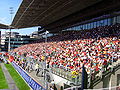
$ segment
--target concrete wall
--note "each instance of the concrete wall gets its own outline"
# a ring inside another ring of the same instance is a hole
[[[118,69],[118,70],[105,77],[103,77],[103,78],[95,87],[94,85],[94,89],[107,88],[111,89],[109,88],[111,87],[120,86],[120,69]]]
[[[117,77],[120,77],[120,73],[120,69],[118,70],[113,74],[111,76],[111,82],[112,80],[111,84],[112,88],[113,86],[117,86],[120,85],[120,82],[118,84],[118,80],[119,82],[120,80],[120,78]]]

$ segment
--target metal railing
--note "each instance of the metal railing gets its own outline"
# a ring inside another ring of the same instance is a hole
[[[80,85],[81,83],[81,76],[83,75],[80,74],[76,75],[72,75],[71,71],[69,71],[62,69],[58,68],[50,67],[52,73],[57,75],[63,78],[68,80],[75,85]]]
[[[81,85],[82,76],[80,72],[78,75],[74,75],[74,78],[70,70],[67,70],[56,67],[51,67],[46,69],[50,70],[50,72],[63,78],[69,81],[74,85]],[[91,74],[93,82],[94,86],[96,83],[97,82],[101,81],[103,77],[104,76],[109,74],[107,73],[111,73],[113,70],[115,68],[120,65],[120,60],[117,60],[115,61],[110,64],[109,63],[107,69],[104,67],[102,67],[102,69],[94,73],[92,73],[92,76]],[[90,77],[90,73],[88,76],[88,80]],[[24,58],[27,60],[27,59],[25,56]],[[19,58],[21,58],[20,55]],[[90,83],[89,81],[88,83]]]

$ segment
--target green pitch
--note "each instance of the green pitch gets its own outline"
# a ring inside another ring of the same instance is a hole
[[[11,64],[5,64],[5,65],[9,72],[16,84],[19,90],[30,90],[30,88],[25,82],[22,78],[12,66]]]
[[[8,89],[8,85],[3,72],[1,66],[0,67],[0,89]]]

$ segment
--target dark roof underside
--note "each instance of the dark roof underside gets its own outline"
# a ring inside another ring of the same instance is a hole
[[[16,28],[26,28],[30,27],[39,26],[44,27],[50,24],[62,19],[63,18],[68,16],[74,13],[82,10],[88,7],[100,2],[100,1],[104,1],[102,0],[23,0],[23,1],[20,6],[17,12],[11,25],[12,26]]]
[[[1,24],[0,22],[0,29],[8,29],[11,28],[7,25]]]

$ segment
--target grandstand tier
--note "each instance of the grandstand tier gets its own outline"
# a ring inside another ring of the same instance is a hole
[[[82,66],[84,65],[86,71],[89,76],[90,77],[91,77],[94,82],[94,86],[98,77],[99,80],[102,77],[101,74],[103,71],[105,75],[106,73],[106,71],[112,70],[115,65],[119,66],[120,52],[119,54],[120,48],[120,37],[119,39],[120,33],[120,24],[114,24],[116,25],[103,26],[95,28],[89,30],[77,31],[67,31],[60,34],[56,36],[49,37],[47,42],[43,42],[45,41],[43,39],[39,41],[35,42],[31,43],[33,44],[28,44],[15,49],[12,51],[11,51],[16,59],[15,62],[24,69],[26,70],[30,70],[30,67],[43,68],[43,65],[42,67],[41,63],[46,62],[46,66],[44,66],[44,68],[47,67],[47,69],[51,71],[54,74],[56,74],[65,79],[66,79],[71,82],[75,84],[73,85],[81,85]],[[36,72],[36,76],[38,73],[39,72]],[[20,60],[19,58],[20,56]]]
[[[6,53],[2,53],[0,56],[9,60],[9,61],[18,72],[25,80],[30,87],[34,90],[48,90],[48,88],[51,90],[63,90],[63,88],[67,90],[78,89],[76,90],[82,89],[80,90],[87,89],[110,89],[114,88],[119,90],[120,82],[120,6],[120,0],[30,0],[28,3],[28,0],[23,0],[15,16],[11,25],[15,28],[26,28],[30,27],[39,26],[38,37],[36,40],[29,44],[23,45],[17,48]]]

